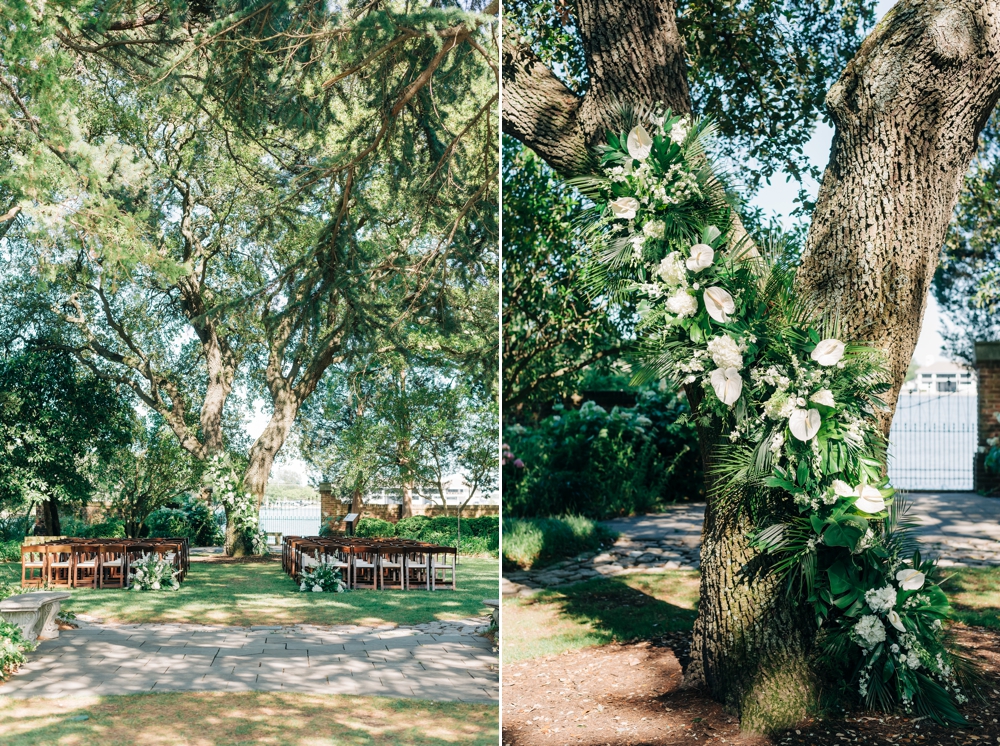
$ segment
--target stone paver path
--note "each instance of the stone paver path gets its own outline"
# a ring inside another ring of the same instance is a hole
[[[104,695],[169,691],[295,691],[315,693],[392,696],[444,701],[497,702],[499,683],[498,659],[489,641],[477,634],[489,620],[476,618],[455,622],[440,622],[406,627],[308,626],[234,628],[182,624],[90,625],[61,632],[59,638],[42,642],[24,667],[0,687],[0,694],[16,698],[93,694]]]
[[[698,569],[701,534],[705,505],[694,503],[670,507],[662,513],[604,521],[604,525],[621,534],[615,545],[600,553],[588,553],[533,572],[505,572],[501,589],[504,596],[529,596],[541,588],[566,585],[602,575],[608,576],[634,573],[662,572],[673,569]],[[926,556],[936,557],[942,566],[979,566],[1000,565],[1000,498],[983,497],[973,493],[913,493],[905,496],[910,506],[908,516],[916,525],[913,532]]]

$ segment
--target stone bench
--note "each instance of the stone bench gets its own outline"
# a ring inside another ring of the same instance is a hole
[[[482,601],[484,605],[492,609],[491,616],[495,626],[499,630],[500,622],[500,599],[486,599]]]
[[[60,608],[60,602],[70,597],[69,592],[38,592],[11,596],[0,602],[0,618],[21,628],[23,634],[26,639],[32,641],[39,639],[50,639],[59,637],[59,631],[55,621]]]

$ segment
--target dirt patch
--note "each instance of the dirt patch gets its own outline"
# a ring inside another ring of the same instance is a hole
[[[793,730],[771,738],[741,737],[736,720],[702,692],[680,690],[682,663],[687,663],[688,641],[684,632],[631,645],[612,645],[505,665],[503,676],[503,746],[567,745],[604,746],[628,746],[706,743],[723,743],[757,746],[789,744],[815,746],[852,743],[873,744],[918,744],[922,746],[1000,744],[1000,634],[989,630],[957,626],[959,642],[981,661],[988,680],[985,703],[968,704],[963,711],[970,725],[960,728],[942,728],[924,719],[857,713],[845,718],[806,721]]]

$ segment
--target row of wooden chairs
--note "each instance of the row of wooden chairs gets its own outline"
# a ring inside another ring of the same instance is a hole
[[[129,584],[129,569],[132,563],[147,554],[158,554],[177,568],[179,580],[183,580],[189,567],[189,548],[186,538],[137,540],[119,539],[72,539],[34,544],[26,544],[21,547],[22,570],[22,587],[64,587],[127,588]]]
[[[369,539],[350,537],[284,537],[282,559],[286,573],[298,579],[302,571],[325,564],[340,570],[345,583],[351,589],[389,589],[410,590],[420,588],[430,591],[457,588],[457,549],[406,539]]]

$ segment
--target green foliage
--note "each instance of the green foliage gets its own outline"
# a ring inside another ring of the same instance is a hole
[[[135,414],[128,397],[113,384],[79,370],[68,354],[46,350],[47,341],[41,340],[15,353],[0,357],[0,437],[6,446],[0,465],[0,507],[21,512],[34,503],[45,503],[47,517],[53,522],[59,506],[73,507],[83,504],[95,490],[95,476],[114,455],[117,449],[127,446]],[[57,525],[46,527],[54,533],[60,533]]]
[[[176,437],[161,416],[153,413],[135,423],[130,445],[115,452],[103,470],[97,476],[99,493],[109,503],[113,512],[122,518],[127,536],[134,538],[146,535],[146,518],[156,510],[182,498],[185,493],[198,487],[199,465],[177,441]]]
[[[224,537],[215,516],[203,500],[186,495],[172,501],[169,507],[159,508],[146,518],[145,524],[151,537],[187,537],[192,546],[217,546],[223,543]]]
[[[299,590],[305,592],[330,592],[341,593],[347,590],[346,585],[343,580],[341,570],[328,564],[323,563],[315,567],[304,569],[299,575]]]
[[[23,541],[20,539],[10,539],[12,540],[0,541],[0,562],[20,562],[21,556],[21,548]]]
[[[582,516],[568,515],[560,518],[505,518],[503,524],[503,564],[505,569],[529,569],[538,567],[585,552],[594,551],[612,543],[618,535],[598,523]]]
[[[161,416],[182,447],[202,463],[218,452],[244,452],[240,399],[261,396],[279,413],[270,434],[281,445],[297,409],[331,364],[379,349],[407,349],[411,332],[474,368],[483,389],[496,389],[497,137],[496,20],[450,2],[386,3],[364,6],[310,0],[300,3],[164,3],[150,11],[151,22],[133,23],[149,9],[64,0],[40,10],[25,2],[5,10],[0,47],[6,65],[0,90],[0,212],[15,211],[2,222],[0,324],[7,339],[33,328],[52,329],[52,343],[122,391],[130,391]],[[259,498],[276,448],[256,449],[249,488]]]
[[[589,298],[581,279],[583,243],[575,226],[584,210],[584,197],[556,176],[543,161],[511,138],[505,138],[503,165],[503,330],[503,407],[506,417],[522,411],[536,411],[554,398],[578,392],[581,375],[588,369],[618,358],[630,350],[632,310],[627,306],[615,306],[615,313],[609,313],[609,300],[603,297]]]
[[[83,538],[126,538],[124,522],[120,519],[115,517],[109,517],[99,523],[89,524],[78,518],[71,516],[61,520],[62,535]]]
[[[819,316],[794,290],[794,269],[779,241],[752,250],[735,235],[731,197],[708,174],[704,137],[712,128],[703,122],[679,122],[668,113],[647,133],[629,111],[621,116],[628,134],[608,132],[608,144],[599,147],[605,174],[584,184],[597,201],[589,228],[596,271],[592,275],[607,291],[637,294],[648,362],[646,377],[668,377],[700,400],[696,417],[709,450],[711,495],[719,520],[750,521],[759,570],[787,583],[788,594],[814,611],[826,673],[846,697],[889,712],[897,707],[943,723],[965,723],[955,706],[966,701],[964,663],[943,631],[951,606],[936,581],[935,567],[915,552],[884,472],[885,448],[876,410],[885,408],[878,396],[891,388],[882,354],[864,345],[839,341],[837,319]]]
[[[825,118],[824,97],[857,50],[874,21],[875,2],[871,0],[838,0],[821,4],[810,0],[682,0],[677,7],[678,28],[684,42],[693,110],[716,120],[723,139],[716,147],[719,156],[735,164],[741,180],[752,194],[758,185],[781,169],[800,181],[806,175],[819,178],[802,151],[819,120]],[[504,4],[506,33],[524,37],[545,64],[555,71],[574,92],[583,94],[590,82],[573,4],[541,0],[514,0]]]
[[[1000,211],[1000,117],[994,114],[980,136],[979,147],[960,194],[933,283],[933,290],[948,323],[942,333],[950,354],[973,363],[973,345],[975,341],[1000,339]]]
[[[567,410],[558,405],[554,414],[535,424],[507,426],[504,432],[506,451],[503,468],[503,502],[506,515],[521,517],[577,514],[599,519],[652,511],[664,505],[703,497],[704,491],[696,430],[688,420],[689,408],[687,401],[664,391],[648,390],[640,393],[636,407],[605,409],[588,400],[579,410]]]
[[[24,638],[19,627],[8,622],[0,620],[0,680],[5,679],[26,662],[25,652],[30,652],[35,646]]]
[[[360,537],[373,538],[390,538],[395,536],[395,525],[388,521],[376,518],[364,517],[359,520],[355,528],[355,534]]]

